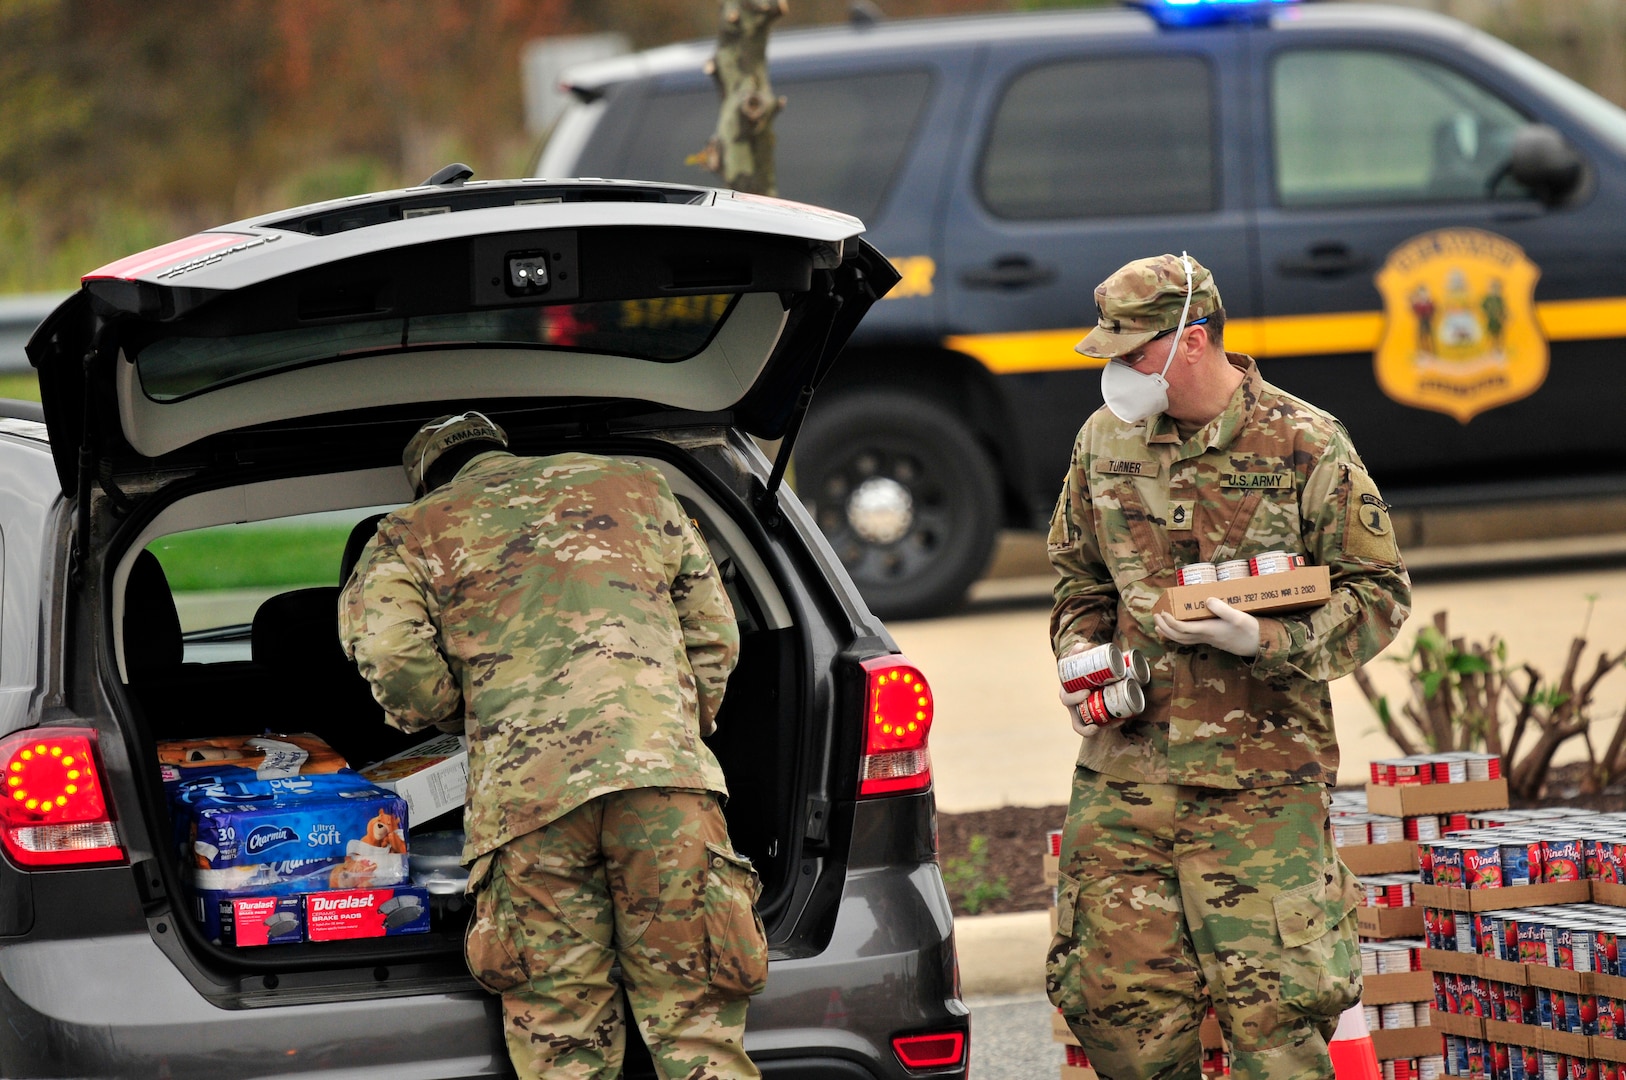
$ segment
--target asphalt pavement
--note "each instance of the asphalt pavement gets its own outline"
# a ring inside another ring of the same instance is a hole
[[[976,997],[967,999],[971,1010],[971,1066],[969,1075],[977,1080],[1043,1080],[1057,1076],[1066,1056],[1062,1045],[1051,1040],[1051,1016],[1054,1010],[1043,993],[1012,996]]]

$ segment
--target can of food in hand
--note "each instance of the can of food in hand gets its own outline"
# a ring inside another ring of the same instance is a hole
[[[1235,559],[1216,564],[1216,574],[1218,582],[1246,578],[1252,575],[1248,559]]]
[[[1204,584],[1211,584],[1217,581],[1217,567],[1211,562],[1197,562],[1177,569],[1177,584],[1182,586]]]
[[[1099,725],[1109,723],[1115,719],[1125,719],[1139,714],[1145,707],[1144,693],[1139,683],[1132,679],[1124,679],[1092,691],[1083,703],[1076,707],[1078,717],[1084,724]]]
[[[1294,568],[1292,557],[1286,551],[1271,551],[1251,557],[1248,559],[1250,574],[1254,576],[1286,572]]]
[[[1124,656],[1126,670],[1132,678],[1143,686],[1149,685],[1151,678],[1150,664],[1144,653],[1138,649],[1130,649]]]
[[[1087,650],[1062,657],[1058,662],[1058,672],[1063,688],[1071,693],[1102,686],[1125,678],[1127,671],[1124,655],[1116,644],[1108,643]]]

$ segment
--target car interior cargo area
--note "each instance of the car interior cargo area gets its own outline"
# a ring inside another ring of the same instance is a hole
[[[180,937],[215,968],[295,971],[434,958],[458,959],[469,916],[462,811],[469,782],[467,742],[456,723],[409,734],[393,728],[339,638],[339,595],[383,517],[410,500],[400,469],[375,468],[190,490],[129,524],[131,541],[109,567],[113,662],[123,682],[153,837]],[[722,766],[730,792],[724,808],[735,847],[753,860],[764,883],[760,905],[770,927],[789,895],[799,852],[803,725],[798,723],[803,646],[786,600],[727,500],[686,473],[675,449],[638,459],[660,468],[713,554],[735,610],[742,646],[709,745]]]

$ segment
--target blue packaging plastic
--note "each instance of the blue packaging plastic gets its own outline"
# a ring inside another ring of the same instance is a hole
[[[253,798],[192,790],[189,799],[175,803],[178,829],[183,830],[183,856],[189,860],[193,887],[200,892],[281,895],[320,890],[382,887],[404,882],[408,876],[406,804],[392,793],[370,786]]]

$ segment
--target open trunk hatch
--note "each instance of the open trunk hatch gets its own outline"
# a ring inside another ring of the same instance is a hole
[[[91,459],[105,478],[219,454],[238,433],[253,431],[258,460],[275,457],[279,430],[297,454],[301,423],[390,407],[477,400],[573,402],[717,416],[763,438],[780,438],[867,308],[897,280],[890,263],[859,238],[862,222],[831,211],[721,191],[628,182],[502,182],[386,193],[270,215],[221,227],[94,270],[42,325],[29,343],[64,492],[75,492]]]

